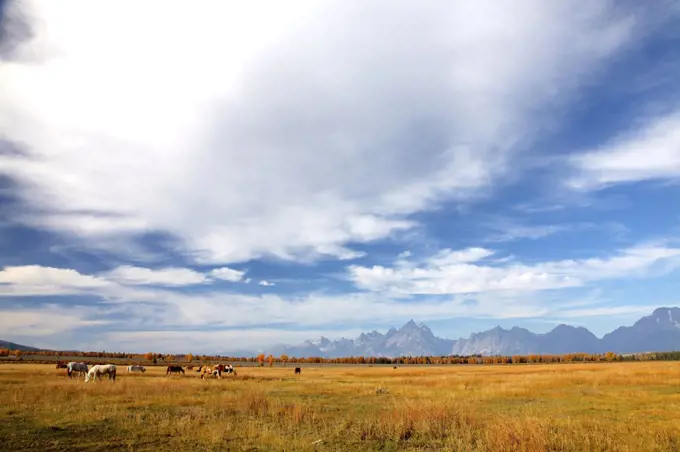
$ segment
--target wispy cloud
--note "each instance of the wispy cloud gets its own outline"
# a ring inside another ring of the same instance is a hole
[[[624,236],[629,232],[628,228],[618,222],[606,221],[598,223],[588,222],[553,224],[530,224],[526,225],[513,221],[499,219],[488,227],[495,231],[484,238],[483,241],[488,242],[507,242],[525,239],[532,240],[542,239],[556,234],[571,233],[582,233],[588,231],[606,231],[612,239],[620,238]]]
[[[615,138],[609,143],[599,148],[571,157],[570,161],[578,173],[568,182],[571,187],[579,189],[599,189],[612,184],[652,180],[680,179],[680,112],[676,111],[667,115],[650,119],[644,124]]]
[[[533,240],[542,238],[571,229],[574,226],[565,224],[561,225],[533,225],[529,226],[525,225],[514,224],[512,225],[497,226],[494,228],[499,230],[486,237],[485,241],[490,242],[501,242],[512,241],[522,239],[531,239]]]
[[[458,259],[457,254],[469,254],[470,250],[439,252],[423,263],[400,260],[394,267],[375,266],[371,267],[353,266],[348,267],[350,279],[360,288],[377,292],[407,295],[422,294],[457,294],[502,291],[530,291],[578,287],[594,281],[631,276],[643,275],[657,264],[663,264],[666,272],[680,266],[680,249],[657,246],[641,246],[621,250],[612,256],[575,260],[551,261],[528,265],[514,262],[504,265],[497,260],[493,266]],[[476,255],[481,258],[493,254],[489,249]]]
[[[183,286],[206,283],[211,281],[205,275],[190,269],[184,268],[170,268],[152,269],[140,267],[126,266],[119,266],[101,276],[124,285],[151,285],[174,286]]]

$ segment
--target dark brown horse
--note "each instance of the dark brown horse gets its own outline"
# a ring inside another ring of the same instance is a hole
[[[56,369],[65,369],[67,368],[67,364],[60,361],[56,363]]]
[[[294,371],[294,374],[301,374],[301,369],[300,367],[296,367]]]
[[[184,369],[180,366],[174,366],[170,365],[172,366],[168,366],[166,372],[166,376],[168,376],[173,373],[178,373],[185,374],[185,373]]]

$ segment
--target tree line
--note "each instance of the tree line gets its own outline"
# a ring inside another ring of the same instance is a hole
[[[386,365],[431,364],[435,365],[458,364],[519,364],[542,363],[599,362],[667,360],[680,360],[680,351],[630,354],[619,354],[611,352],[599,354],[577,353],[558,355],[550,355],[532,354],[528,355],[496,356],[468,355],[434,356],[369,357],[355,356],[336,358],[314,357],[297,357],[285,355],[275,356],[263,353],[253,357],[224,356],[220,355],[168,354],[148,352],[143,354],[114,352],[42,351],[12,350],[0,347],[0,357],[12,357],[20,359],[24,356],[48,356],[57,358],[63,357],[75,357],[95,359],[112,358],[124,360],[145,361],[153,364],[164,363],[206,363],[224,361],[256,364],[262,367],[267,366],[304,363],[313,364],[351,364]]]

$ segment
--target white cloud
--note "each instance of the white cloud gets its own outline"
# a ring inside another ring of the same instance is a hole
[[[274,286],[275,284],[275,283],[264,280],[261,280],[259,283],[259,285],[264,286]]]
[[[650,120],[645,124],[617,138],[600,148],[588,151],[583,154],[572,157],[571,162],[579,173],[568,182],[571,186],[578,189],[598,189],[612,184],[650,180],[680,179],[680,111]]]
[[[126,266],[119,266],[110,271],[99,276],[101,276],[124,285],[152,285],[175,286],[182,286],[198,284],[209,282],[205,275],[190,269],[184,268],[172,268],[152,269],[140,267]]]
[[[134,267],[119,267],[110,272],[95,275],[86,275],[72,269],[54,268],[35,265],[26,266],[6,267],[0,271],[0,297],[14,296],[18,297],[23,296],[74,295],[94,295],[113,300],[155,301],[169,291],[162,289],[156,290],[126,286],[146,285],[179,286],[189,285],[197,283],[203,276],[186,269],[174,269],[156,270]]]
[[[18,296],[35,295],[51,295],[105,290],[111,286],[110,282],[94,276],[84,275],[72,269],[53,268],[36,265],[6,267],[0,271],[0,295],[14,295]]]
[[[456,294],[501,291],[529,291],[578,287],[594,281],[631,276],[644,275],[656,265],[665,265],[664,271],[680,267],[680,249],[655,246],[642,246],[623,250],[612,257],[542,262],[530,265],[511,262],[506,265],[485,265],[472,262],[490,255],[492,251],[479,248],[460,251],[445,250],[428,259],[423,266],[418,262],[398,261],[394,267],[375,266],[371,267],[353,266],[348,267],[350,277],[358,287],[372,291],[398,295],[429,294]],[[503,264],[496,260],[494,264]],[[469,261],[462,257],[470,257]]]
[[[331,257],[351,259],[362,255],[347,245],[384,238],[415,225],[405,217],[447,199],[462,199],[478,195],[506,172],[508,159],[539,133],[548,112],[569,101],[571,94],[634,35],[634,22],[601,3],[521,1],[505,6],[492,2],[437,2],[415,8],[411,2],[392,2],[389,9],[368,3],[326,2],[212,4],[210,10],[150,1],[136,7],[133,15],[114,2],[63,1],[57,6],[48,0],[34,2],[44,26],[26,52],[41,48],[42,60],[27,64],[8,62],[0,75],[0,133],[25,146],[30,156],[0,155],[0,172],[20,182],[20,196],[29,208],[17,220],[88,239],[93,245],[104,237],[159,230],[177,237],[196,262],[238,262],[269,255],[284,259]]]
[[[215,269],[210,272],[211,277],[232,282],[240,282],[238,281],[250,282],[247,280],[243,280],[244,274],[245,276],[245,271],[241,271],[225,267]]]
[[[54,306],[49,306],[41,309],[32,309],[10,310],[0,309],[0,328],[4,340],[18,335],[35,337],[46,336],[66,332],[78,328],[89,326],[105,325],[112,322],[101,320],[94,320],[88,319],[85,310],[78,308],[62,308]]]

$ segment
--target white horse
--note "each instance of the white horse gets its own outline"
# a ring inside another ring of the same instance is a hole
[[[140,365],[131,365],[127,367],[127,371],[128,373],[133,372],[140,372],[144,373],[146,371],[145,367],[144,367]]]
[[[115,381],[116,377],[116,366],[112,364],[105,365],[94,365],[89,371],[85,379],[86,382],[97,379],[102,380],[102,375],[108,374],[110,380]]]
[[[69,378],[72,378],[73,374],[73,373],[77,372],[81,375],[86,375],[88,372],[88,365],[83,362],[69,362],[67,365],[67,373]]]

